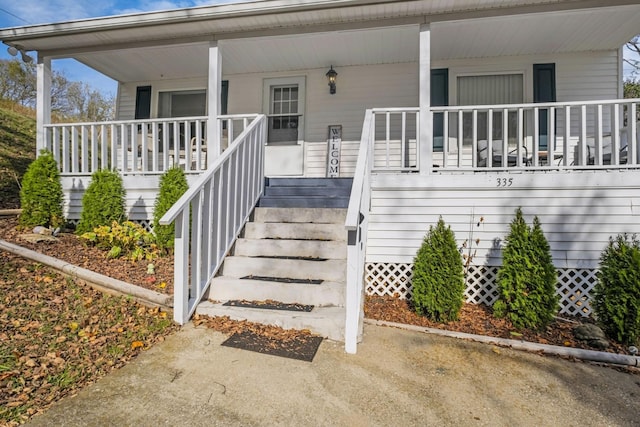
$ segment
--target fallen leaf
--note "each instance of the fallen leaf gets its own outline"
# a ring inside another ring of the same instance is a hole
[[[133,341],[131,344],[131,348],[134,349],[140,348],[144,346],[143,342],[141,341]]]

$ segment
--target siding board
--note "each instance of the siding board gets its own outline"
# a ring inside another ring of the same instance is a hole
[[[375,176],[372,185],[372,200],[367,249],[367,262],[392,262],[411,263],[430,225],[435,224],[440,216],[451,226],[460,247],[467,238],[480,239],[472,248],[477,251],[475,263],[500,264],[500,249],[496,250],[496,241],[499,249],[503,244],[516,209],[521,206],[526,220],[531,223],[534,215],[538,216],[551,248],[556,268],[597,268],[601,251],[606,247],[609,237],[621,233],[640,234],[640,218],[637,207],[640,190],[640,171],[611,171],[589,172],[574,171],[570,173],[562,172],[495,174],[513,177],[517,184],[512,188],[500,189],[495,187],[491,176],[438,174],[430,177],[402,176]],[[481,216],[485,220],[476,226]]]

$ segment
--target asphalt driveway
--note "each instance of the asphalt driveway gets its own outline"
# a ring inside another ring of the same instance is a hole
[[[325,425],[348,426],[635,426],[640,425],[640,375],[621,372],[612,368],[542,356],[489,345],[371,325],[365,325],[365,338],[356,355],[346,355],[341,344],[324,341],[312,363],[264,355],[220,346],[225,337],[206,328],[189,325],[126,366],[85,389],[76,396],[64,400],[30,423],[34,426],[216,426],[270,426],[274,425],[321,426]]]

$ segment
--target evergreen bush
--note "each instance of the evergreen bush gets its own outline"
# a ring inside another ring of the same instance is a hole
[[[154,211],[153,228],[156,238],[156,243],[161,250],[166,250],[174,247],[174,243],[175,231],[174,224],[166,225],[160,225],[159,220],[179,199],[188,189],[187,181],[183,170],[176,167],[172,167],[161,176],[160,183],[159,193],[154,205]]]
[[[104,225],[108,225],[115,221],[119,222],[125,219],[125,192],[122,180],[118,172],[109,170],[98,170],[92,174],[91,181],[82,199],[82,206],[81,219],[75,231],[79,234],[89,232],[98,227]]]
[[[64,224],[63,211],[63,195],[58,166],[52,154],[44,149],[35,161],[30,164],[23,178],[20,194],[22,212],[19,218],[20,225],[27,227],[41,226],[50,227],[57,227]]]
[[[510,232],[506,239],[506,245],[503,251],[503,263],[498,272],[499,298],[493,308],[495,316],[502,317],[506,316],[516,328],[540,328],[546,325],[552,320],[558,309],[559,298],[556,292],[557,272],[553,264],[549,245],[541,228],[538,218],[534,217],[533,230],[524,220],[522,210],[518,207],[515,217],[510,226]]]
[[[607,335],[611,338],[625,344],[640,345],[640,244],[635,236],[618,235],[615,239],[611,238],[600,259],[600,269],[597,274],[598,281],[595,286],[595,293],[593,304],[598,321]]]
[[[463,303],[465,285],[462,259],[457,247],[453,231],[446,225],[441,217],[436,226],[431,226],[414,260],[413,279],[413,304],[417,313],[428,317],[436,321],[446,322],[457,319]]]

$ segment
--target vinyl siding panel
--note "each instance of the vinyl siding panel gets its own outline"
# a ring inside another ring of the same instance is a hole
[[[306,89],[303,144],[304,156],[302,170],[305,176],[325,176],[327,134],[329,125],[342,125],[343,139],[341,162],[341,176],[350,176],[354,170],[365,109],[379,107],[414,107],[418,105],[419,85],[419,71],[417,63],[396,63],[375,65],[342,67],[338,64],[333,64],[338,73],[336,95],[329,94],[325,73],[326,69],[307,69],[285,72],[224,75],[224,79],[229,80],[228,114],[263,113],[266,105],[263,99],[265,79],[288,77],[304,77]],[[555,63],[557,96],[559,102],[618,98],[619,88],[619,50],[555,55],[536,55],[440,61],[433,61],[432,68],[449,68],[449,104],[456,105],[457,76],[504,73],[523,73],[525,103],[533,101],[533,82],[532,67],[534,63]],[[206,77],[196,79],[166,80],[120,84],[119,90],[117,118],[122,120],[134,118],[136,86],[152,85],[152,118],[157,116],[158,91],[206,88]],[[564,111],[559,111],[557,115],[557,128],[562,130]],[[593,135],[593,115],[588,118],[588,134]],[[455,117],[450,123],[451,135],[457,134]],[[442,163],[441,154],[435,153],[434,163]],[[609,111],[605,109],[605,124],[608,120]],[[579,110],[573,109],[572,114],[577,116]],[[576,135],[579,129],[572,129],[572,134]],[[455,152],[458,148],[451,146],[450,151]],[[297,152],[292,154],[292,159],[298,156]]]
[[[160,174],[142,176],[132,175],[125,175],[123,178],[123,185],[126,191],[125,202],[125,211],[129,220],[136,220],[141,221],[153,219],[153,209],[159,189]],[[67,219],[72,220],[76,220],[80,219],[82,208],[82,198],[91,180],[91,176],[79,176],[73,177],[65,176],[61,178],[64,197],[64,214]],[[191,185],[196,181],[199,175],[195,174],[187,174],[187,182]]]
[[[573,171],[540,173],[435,175],[430,177],[405,176],[374,176],[368,234],[367,262],[412,262],[426,232],[441,216],[456,234],[457,243],[461,247],[465,240],[473,241],[473,251],[478,250],[474,260],[476,264],[500,265],[501,250],[516,209],[521,206],[527,222],[532,223],[534,214],[538,216],[551,247],[555,265],[559,268],[595,268],[610,236],[620,233],[640,233],[640,171],[617,171],[585,172]],[[513,179],[511,188],[497,187],[497,178]]]

